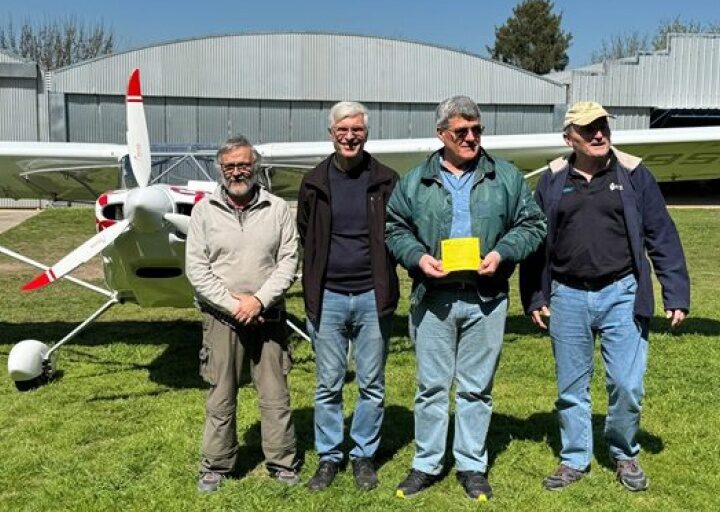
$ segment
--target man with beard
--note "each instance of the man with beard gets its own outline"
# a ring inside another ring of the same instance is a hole
[[[186,274],[195,291],[197,303],[203,312],[203,339],[200,354],[200,374],[210,386],[206,403],[206,417],[201,449],[202,455],[198,488],[202,492],[214,492],[236,465],[239,449],[236,430],[237,394],[244,362],[249,362],[252,381],[258,393],[261,421],[262,447],[270,474],[279,482],[292,485],[299,482],[295,432],[291,414],[287,378],[290,367],[285,321],[284,294],[295,279],[298,261],[297,230],[288,204],[257,185],[259,155],[245,137],[228,139],[220,148],[217,156],[222,182],[211,195],[197,204],[192,211],[186,245]]]
[[[589,469],[593,453],[593,437],[590,385],[593,373],[596,335],[600,337],[601,354],[605,365],[608,406],[604,433],[619,483],[633,492],[647,489],[648,480],[637,460],[640,448],[636,437],[644,392],[643,381],[647,360],[649,320],[654,312],[650,259],[663,291],[664,308],[672,327],[679,325],[688,313],[690,300],[689,279],[681,242],[655,179],[641,159],[612,148],[608,112],[596,102],[584,101],[573,105],[565,116],[563,137],[573,154],[552,161],[538,183],[535,195],[548,220],[547,242],[521,266],[521,291],[525,310],[539,328],[547,330],[546,319],[552,313],[549,329],[555,360],[558,394],[556,403],[561,435],[560,466],[542,482],[546,489],[558,491],[582,479]]]
[[[455,382],[455,429],[453,451],[458,478],[469,498],[484,501],[491,498],[492,491],[487,479],[488,455],[486,440],[492,409],[492,386],[502,347],[508,300],[508,280],[517,263],[536,250],[545,235],[545,220],[520,172],[513,164],[487,154],[481,146],[480,112],[476,102],[465,96],[454,96],[440,103],[436,112],[437,135],[444,146],[399,181],[388,204],[386,231],[388,247],[413,279],[411,302],[411,326],[415,331],[417,382],[414,413],[415,423],[415,455],[410,473],[397,489],[397,496],[403,498],[414,496],[436,482],[443,471],[449,420],[450,391]],[[451,246],[461,246],[476,257],[459,258],[456,250],[442,255]],[[453,257],[463,260],[456,271],[450,272]]]
[[[353,444],[349,454],[356,484],[360,489],[369,490],[379,485],[372,459],[380,443],[380,431],[384,413],[385,385],[385,366],[393,312],[398,302],[398,283],[394,262],[386,248],[384,238],[385,207],[397,179],[395,172],[378,162],[363,149],[368,136],[367,109],[358,102],[339,102],[329,112],[329,133],[336,151],[303,178],[298,199],[298,227],[304,248],[303,287],[308,330],[312,339],[316,359],[315,426],[315,444],[320,460],[319,467],[307,486],[314,491],[321,491],[331,484],[344,458],[342,450],[344,422],[342,402],[342,390],[346,374],[349,342],[354,344],[358,397],[349,434]]]

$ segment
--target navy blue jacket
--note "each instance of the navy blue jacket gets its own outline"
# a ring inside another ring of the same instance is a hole
[[[635,314],[642,317],[650,317],[655,313],[649,257],[662,288],[664,306],[665,310],[680,309],[689,311],[690,301],[689,278],[682,246],[675,226],[669,215],[658,185],[648,168],[641,163],[641,159],[613,149],[618,181],[622,187],[621,196],[628,237],[634,264],[634,271],[638,284],[635,305]],[[562,157],[550,162],[549,169],[542,175],[535,192],[536,201],[546,214],[548,235],[544,244],[530,257],[521,264],[520,273],[521,297],[526,314],[549,304],[551,280],[549,264],[557,234],[557,219],[558,207],[570,168],[568,158]]]

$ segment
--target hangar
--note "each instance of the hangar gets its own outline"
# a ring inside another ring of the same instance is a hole
[[[364,102],[370,110],[371,136],[378,139],[434,136],[434,109],[439,101],[453,94],[466,94],[480,101],[488,133],[506,134],[548,132],[557,127],[566,106],[566,87],[562,84],[507,65],[464,52],[417,42],[354,35],[310,33],[264,33],[217,36],[171,42],[114,54],[43,74],[41,91],[15,104],[45,103],[45,109],[23,109],[24,124],[34,124],[38,135],[29,140],[84,142],[122,142],[124,138],[124,89],[130,70],[138,66],[141,70],[151,142],[158,144],[214,144],[232,134],[243,133],[255,142],[324,140],[326,136],[326,117],[329,106],[338,100],[351,99]],[[0,137],[6,140],[28,140],[29,131],[4,125]]]

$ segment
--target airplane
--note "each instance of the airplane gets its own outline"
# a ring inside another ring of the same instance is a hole
[[[65,201],[95,201],[96,234],[50,268],[0,245],[0,253],[41,269],[41,273],[22,288],[27,291],[42,287],[63,278],[106,297],[106,302],[52,347],[38,340],[22,340],[13,347],[8,358],[8,371],[18,390],[29,389],[52,378],[55,372],[55,355],[58,349],[114,305],[129,302],[145,307],[193,307],[193,292],[184,273],[185,237],[192,208],[217,186],[217,175],[205,181],[189,181],[183,185],[169,185],[151,180],[152,158],[173,156],[212,159],[215,151],[202,149],[187,155],[179,153],[151,153],[141,91],[139,69],[130,74],[126,98],[127,144],[0,142],[0,196],[20,198],[46,198]],[[614,146],[643,158],[659,181],[717,178],[720,170],[720,127],[613,131]],[[261,156],[262,182],[275,193],[289,199],[295,199],[301,173],[311,168],[333,151],[332,142],[258,144],[256,148]],[[482,145],[488,152],[513,162],[531,179],[543,171],[550,160],[569,151],[559,133],[483,136]],[[369,140],[365,149],[391,167],[400,171],[411,168],[442,145],[437,138],[421,139]],[[69,275],[73,270],[101,252],[107,290]],[[307,340],[307,335],[290,322],[290,327]]]

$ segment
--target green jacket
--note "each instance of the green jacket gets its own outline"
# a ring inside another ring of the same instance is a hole
[[[502,262],[493,277],[474,276],[480,296],[488,299],[507,294],[509,278],[517,264],[537,249],[546,234],[545,216],[536,203],[520,171],[509,162],[493,158],[481,149],[470,198],[471,234],[481,240],[481,257],[494,250],[502,256]],[[426,252],[439,260],[441,240],[449,238],[452,220],[452,201],[450,193],[443,186],[440,175],[440,151],[434,153],[422,164],[409,171],[397,184],[387,206],[386,242],[392,254],[413,278],[412,304],[417,304],[437,280],[427,278],[419,268],[419,260]]]

